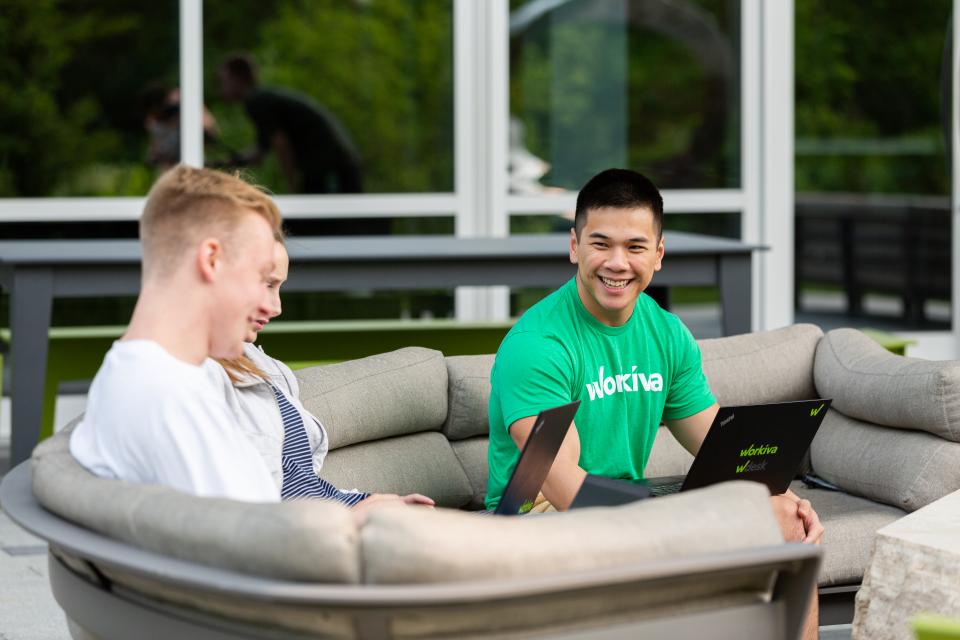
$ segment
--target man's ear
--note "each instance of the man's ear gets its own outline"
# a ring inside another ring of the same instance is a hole
[[[197,270],[200,277],[203,282],[213,282],[217,277],[222,268],[223,258],[223,249],[220,241],[215,238],[206,238],[197,246],[196,256]]]
[[[569,259],[572,264],[578,264],[577,251],[578,242],[575,228],[571,228],[570,233]]]
[[[664,242],[662,234],[658,243],[657,250],[656,261],[654,267],[654,271],[660,271],[662,266],[662,261],[664,254]]]

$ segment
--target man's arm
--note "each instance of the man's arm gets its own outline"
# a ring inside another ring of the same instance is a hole
[[[581,487],[587,474],[579,465],[580,443],[576,425],[572,422],[542,489],[543,496],[559,511],[567,510]],[[514,421],[510,426],[509,432],[518,448],[522,450],[536,422],[536,415]]]
[[[682,419],[672,420],[667,420],[666,424],[672,435],[684,448],[694,456],[698,454],[701,445],[714,420],[719,409],[719,405],[716,403],[699,412]]]

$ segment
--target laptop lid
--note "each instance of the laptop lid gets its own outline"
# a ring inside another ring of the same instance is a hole
[[[811,443],[831,404],[831,398],[780,403],[729,407],[721,407],[683,483],[682,491],[694,489],[725,481],[741,479],[765,483],[773,495],[785,492],[794,478]]]
[[[577,411],[580,401],[541,411],[538,415],[509,481],[494,513],[498,515],[516,515],[528,512],[533,506]]]

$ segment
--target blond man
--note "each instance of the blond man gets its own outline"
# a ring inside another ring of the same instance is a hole
[[[280,235],[281,217],[274,202],[262,192],[240,179],[225,173],[179,165],[164,174],[151,189],[139,224],[143,258],[141,291],[126,333],[111,347],[90,388],[86,415],[71,436],[70,451],[79,462],[98,475],[135,482],[163,484],[193,494],[259,502],[279,500],[279,493],[261,456],[238,428],[223,398],[200,366],[206,357],[234,358],[242,354],[243,340],[269,303],[268,279],[274,267],[274,242]]]

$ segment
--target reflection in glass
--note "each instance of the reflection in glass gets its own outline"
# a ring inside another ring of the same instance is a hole
[[[664,218],[664,232],[668,237],[670,232],[677,231],[734,239],[741,239],[741,216],[739,212],[712,213],[689,213],[679,214],[666,212]],[[552,215],[515,215],[510,217],[510,234],[569,233],[574,223],[574,211]]]
[[[948,154],[944,146],[951,83],[946,48],[952,4],[949,0],[927,0],[920,11],[914,6],[892,1],[869,3],[836,3],[825,0],[797,0],[796,5],[796,306],[802,318],[827,327],[852,323],[890,329],[913,327],[945,328],[949,326],[951,251]]]
[[[740,186],[739,115],[739,1],[731,0],[512,0],[510,22],[510,185],[512,193],[535,193],[551,188],[575,190],[598,171],[613,166],[632,168],[648,175],[662,188],[719,188]]]
[[[4,62],[0,76],[0,122],[5,123],[0,141],[0,197],[89,196],[144,195],[163,164],[179,160],[179,143],[166,139],[162,164],[156,160],[153,136],[161,111],[168,120],[178,117],[173,111],[157,104],[155,87],[164,86],[164,97],[174,91],[178,83],[178,3],[174,0],[134,3],[123,0],[37,2],[30,0],[4,0],[0,18],[0,57]]]
[[[215,166],[248,166],[256,180],[276,193],[449,192],[453,187],[453,90],[452,1],[380,2],[280,0],[268,3],[249,0],[207,0],[204,4],[205,99],[217,123],[218,135],[207,147],[207,164]]]
[[[255,60],[250,54],[234,54],[227,57],[218,70],[220,92],[226,102],[242,104],[255,130],[256,143],[248,150],[230,155],[229,164],[236,166],[260,165],[268,153],[275,154],[286,182],[292,192],[307,194],[342,193],[358,193],[363,190],[359,158],[352,140],[340,123],[329,111],[305,94],[287,89],[261,86]]]

